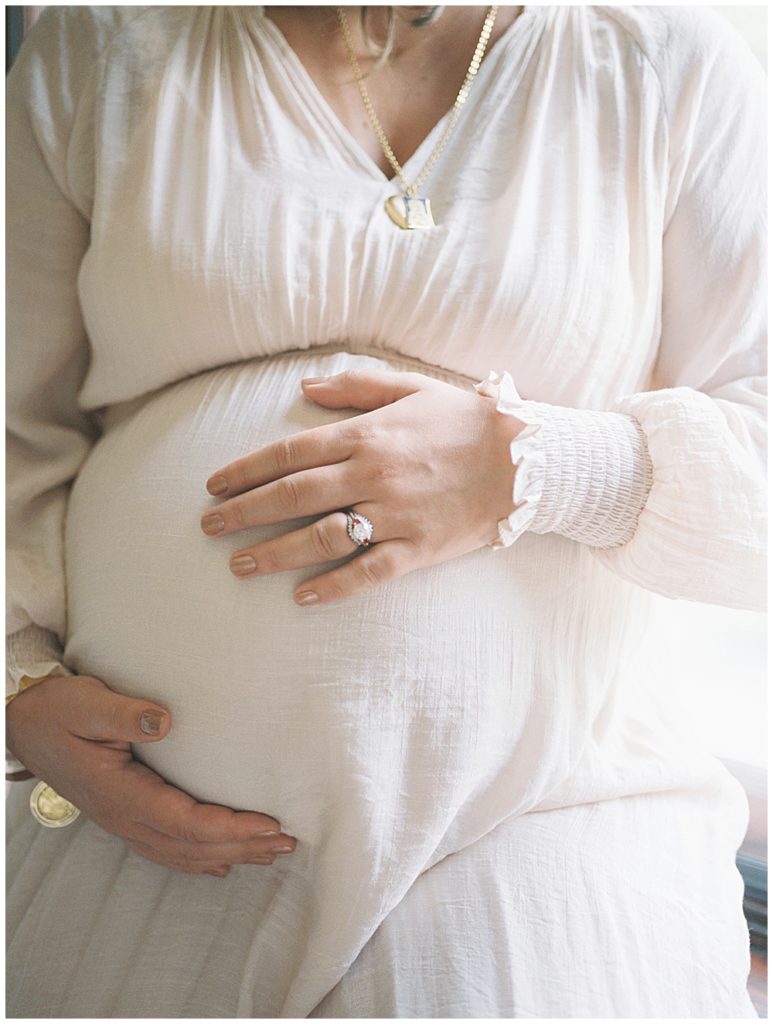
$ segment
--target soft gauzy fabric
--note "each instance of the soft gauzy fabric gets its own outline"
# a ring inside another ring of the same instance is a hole
[[[261,7],[48,8],[9,75],[9,617],[11,678],[53,670],[95,674],[118,691],[163,701],[174,718],[171,736],[137,756],[198,799],[273,813],[298,840],[297,852],[271,867],[239,866],[224,880],[179,874],[144,860],[84,818],[64,830],[41,830],[25,808],[32,782],[15,786],[9,802],[8,1015],[22,1017],[755,1016],[745,991],[749,947],[734,856],[746,824],[746,798],[722,766],[694,744],[668,699],[674,683],[653,594],[759,609],[764,601],[764,92],[761,73],[713,15],[692,8],[529,6],[489,51],[458,125],[426,186],[439,227],[403,233],[384,215],[383,202],[396,189],[348,135]],[[290,528],[287,523],[213,541],[199,531],[207,475],[226,462],[287,434],[342,417],[302,398],[300,378],[359,366],[417,370],[483,393],[529,424],[514,451],[516,510],[500,527],[501,544],[408,576],[336,605],[297,608],[291,589],[309,570],[239,582],[227,570],[228,551]],[[405,166],[415,178],[444,127],[444,117]]]

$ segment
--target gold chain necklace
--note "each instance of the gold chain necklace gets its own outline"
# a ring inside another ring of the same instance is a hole
[[[346,13],[340,5],[336,9],[348,56],[364,105],[385,156],[395,171],[403,191],[402,195],[391,196],[385,202],[385,209],[391,220],[401,228],[406,229],[429,228],[435,226],[429,198],[421,197],[417,194],[419,188],[430,174],[441,154],[455,126],[481,64],[499,6],[490,6],[471,61],[453,106],[446,128],[414,183],[408,183],[391,147],[375,111],[365,86],[363,75],[356,57]]]

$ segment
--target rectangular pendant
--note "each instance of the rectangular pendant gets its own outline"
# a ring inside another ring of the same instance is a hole
[[[404,195],[389,197],[385,203],[385,209],[392,221],[404,230],[430,228],[436,226],[432,214],[429,199]]]
[[[430,200],[426,198],[402,196],[405,208],[406,227],[409,229],[417,229],[434,227],[435,223],[431,211]]]

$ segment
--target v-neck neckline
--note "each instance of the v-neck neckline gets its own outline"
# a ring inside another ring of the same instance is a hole
[[[279,27],[265,14],[265,6],[257,6],[258,22],[270,44],[279,54],[296,78],[303,99],[309,108],[315,108],[362,168],[379,184],[399,187],[399,176],[395,174],[389,177],[371,157],[343,123],[323,94]],[[492,68],[503,50],[525,30],[525,23],[531,20],[536,7],[528,5],[486,52],[480,66],[475,82],[480,88],[480,81],[490,76]],[[410,182],[418,176],[452,113],[453,105],[439,119],[402,166],[404,178]],[[462,110],[460,119],[471,105],[469,97]],[[479,95],[480,89],[476,90],[474,85],[472,90],[473,96]],[[418,164],[413,174],[411,169]]]

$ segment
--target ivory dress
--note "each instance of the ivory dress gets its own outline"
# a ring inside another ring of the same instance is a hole
[[[438,228],[402,233],[385,215],[382,202],[396,190],[348,135],[261,7],[49,7],[23,47],[9,80],[9,584],[10,680],[52,669],[97,675],[118,691],[166,703],[174,721],[170,737],[137,756],[198,799],[275,814],[299,846],[272,867],[236,866],[225,880],[180,874],[145,860],[82,817],[65,830],[40,829],[26,807],[33,782],[15,785],[9,801],[8,1014],[16,1017],[755,1016],[744,987],[750,959],[735,854],[747,824],[746,797],[721,764],[695,745],[669,697],[674,678],[661,639],[655,594],[756,608],[764,602],[764,126],[762,77],[714,15],[690,8],[529,6],[489,51],[458,125],[427,186]],[[228,572],[228,553],[290,523],[213,541],[199,531],[209,473],[281,436],[341,417],[302,398],[300,378],[360,366],[420,370],[467,389],[489,378],[483,392],[530,425],[513,447],[515,513],[499,525],[502,544],[402,578],[339,604],[299,609],[290,597],[301,570],[240,582]],[[444,117],[406,165],[409,181],[434,149]]]

